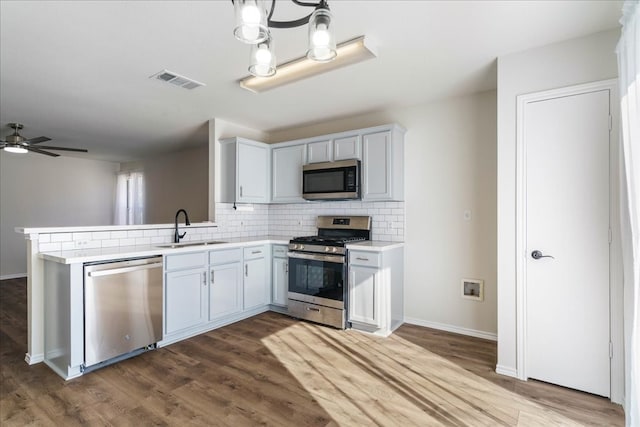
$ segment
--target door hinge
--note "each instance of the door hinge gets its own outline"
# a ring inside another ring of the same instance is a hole
[[[610,227],[608,230],[608,241],[610,245],[612,242],[612,231]]]
[[[609,342],[609,358],[612,359],[613,357],[613,346],[612,342]]]

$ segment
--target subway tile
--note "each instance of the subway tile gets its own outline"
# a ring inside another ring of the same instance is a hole
[[[52,233],[51,236],[51,242],[54,243],[58,242],[71,241],[72,239],[72,233]]]
[[[136,238],[143,237],[143,230],[131,230],[127,231],[127,238]]]
[[[119,239],[119,246],[131,246],[135,245],[135,238],[122,238],[124,239]]]
[[[43,234],[39,234],[38,236],[38,239],[39,243],[50,243],[51,241],[51,234],[47,233]]]
[[[92,238],[92,233],[90,232],[75,232],[73,233],[72,234],[72,240],[75,241],[80,241],[91,240]]]
[[[106,248],[107,247],[115,247],[119,246],[120,242],[119,239],[105,239],[100,241],[101,242],[101,246]]]
[[[45,252],[60,251],[61,249],[61,243],[59,242],[54,242],[50,243],[43,243],[39,245],[39,251],[41,252]]]
[[[111,239],[119,239],[126,238],[127,236],[127,231],[112,231],[111,234]]]
[[[93,240],[97,240],[112,239],[111,232],[107,231],[102,231],[104,232],[92,232],[91,235],[91,239]]]

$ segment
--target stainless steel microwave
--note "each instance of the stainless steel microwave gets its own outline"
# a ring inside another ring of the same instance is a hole
[[[303,165],[303,198],[310,200],[334,200],[357,199],[361,199],[361,190],[360,161],[356,159],[332,162],[328,162]]]

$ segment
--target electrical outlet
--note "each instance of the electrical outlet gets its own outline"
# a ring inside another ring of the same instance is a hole
[[[77,240],[79,241],[74,241],[74,244],[75,248],[82,248],[86,247],[89,243],[89,240]]]
[[[393,223],[392,221],[388,221],[387,224],[387,228],[389,229],[393,228]]]

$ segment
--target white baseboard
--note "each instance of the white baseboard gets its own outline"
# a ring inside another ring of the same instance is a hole
[[[509,367],[505,367],[497,364],[495,372],[501,375],[509,376],[511,377],[518,378],[518,374],[516,369]]]
[[[19,273],[17,274],[12,274],[0,276],[0,280],[6,280],[10,279],[23,278],[27,277],[27,273]]]
[[[405,317],[405,323],[431,328],[464,335],[485,339],[495,341],[497,341],[497,334],[484,331],[481,331],[467,328],[451,325],[428,321],[420,319]]]
[[[26,353],[25,355],[25,359],[24,359],[27,364],[31,365],[43,362],[44,360],[44,354],[30,355],[32,354]]]

